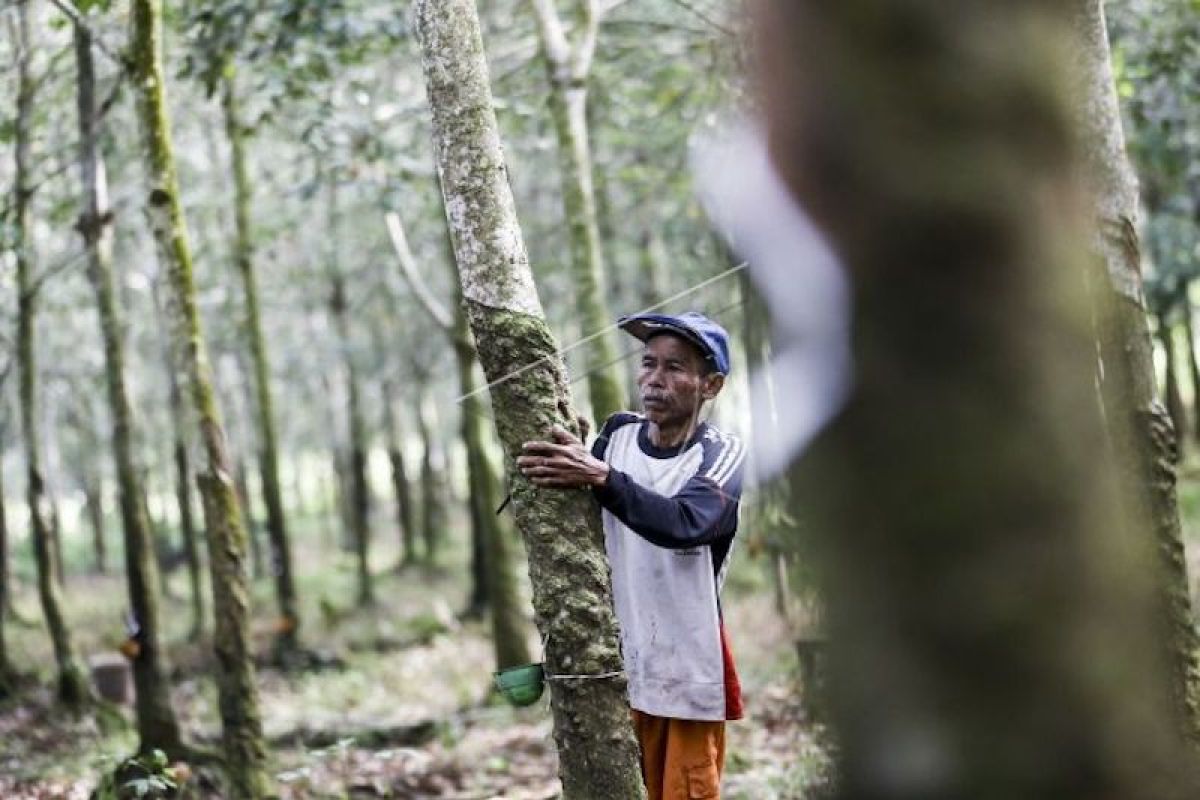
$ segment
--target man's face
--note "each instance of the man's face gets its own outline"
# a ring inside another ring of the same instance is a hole
[[[648,419],[660,427],[682,426],[688,424],[704,400],[714,398],[723,384],[724,376],[714,372],[706,375],[706,363],[697,348],[681,337],[671,334],[660,334],[646,342],[637,379],[642,405]]]

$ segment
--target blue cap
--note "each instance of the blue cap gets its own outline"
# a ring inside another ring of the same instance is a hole
[[[679,315],[647,313],[621,317],[618,321],[617,326],[642,341],[647,341],[654,336],[663,333],[673,333],[686,339],[699,348],[707,360],[723,375],[728,375],[730,370],[729,335],[722,326],[700,313],[690,311]]]

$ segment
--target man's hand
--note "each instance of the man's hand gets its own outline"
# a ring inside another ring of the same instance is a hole
[[[556,425],[552,430],[553,442],[543,441],[531,441],[523,444],[523,454],[516,459],[516,463],[523,475],[536,485],[550,487],[567,487],[600,486],[606,482],[610,470],[607,463],[594,457],[578,438]]]

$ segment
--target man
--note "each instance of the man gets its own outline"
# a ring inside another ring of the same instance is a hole
[[[642,768],[650,800],[666,798],[717,798],[725,748],[725,720],[741,718],[743,710],[739,684],[721,616],[719,595],[736,530],[745,450],[740,440],[699,419],[704,403],[717,397],[729,372],[728,335],[722,327],[701,314],[692,311],[681,315],[645,314],[620,319],[619,327],[644,342],[637,382],[645,416],[623,413],[609,417],[590,451],[563,429],[554,429],[554,442],[527,442],[517,467],[536,485],[551,487],[590,487],[600,503],[634,724],[642,752]]]

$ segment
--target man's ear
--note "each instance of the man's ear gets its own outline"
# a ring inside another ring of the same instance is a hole
[[[702,380],[701,393],[704,400],[710,400],[714,399],[723,387],[725,380],[725,375],[714,372],[705,376]]]

